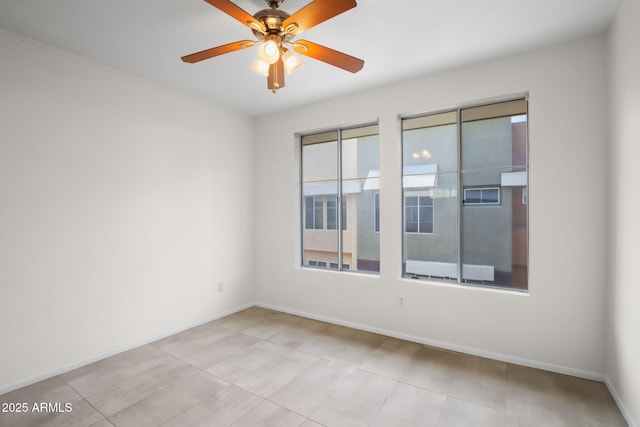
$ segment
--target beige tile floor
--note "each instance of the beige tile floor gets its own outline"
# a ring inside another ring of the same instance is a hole
[[[172,426],[177,427],[200,426],[298,426],[467,427],[503,427],[548,426],[602,427],[627,426],[604,384],[435,348],[255,307],[0,396],[0,402],[26,402],[29,407],[38,402],[71,403],[71,412],[0,413],[0,426],[95,426]]]

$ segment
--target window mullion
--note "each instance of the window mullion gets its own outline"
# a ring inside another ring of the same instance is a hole
[[[338,128],[337,143],[337,164],[337,198],[336,209],[338,240],[338,269],[340,272],[343,268],[343,252],[342,213],[342,205],[343,201],[342,188],[342,130]]]
[[[457,284],[463,284],[462,277],[463,270],[462,263],[462,250],[463,244],[461,211],[463,202],[462,181],[462,110],[458,107],[456,124],[457,130],[457,157],[456,194],[457,203],[456,214],[456,227],[458,247],[457,250],[457,264],[456,268],[457,276]]]

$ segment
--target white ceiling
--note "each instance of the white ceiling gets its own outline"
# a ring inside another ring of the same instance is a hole
[[[606,30],[621,0],[392,0],[360,0],[358,6],[301,34],[297,39],[306,39],[366,60],[364,69],[355,75],[307,57],[300,57],[304,64],[293,74],[286,77],[286,87],[274,94],[267,90],[266,79],[250,68],[257,55],[256,48],[242,50],[194,64],[182,63],[180,56],[243,39],[253,39],[250,30],[231,17],[201,0],[0,0],[0,27],[157,82],[254,116],[282,110],[337,95],[461,65],[498,57]],[[267,7],[264,0],[235,0],[236,4],[251,14]],[[280,8],[292,14],[311,0],[286,0]]]

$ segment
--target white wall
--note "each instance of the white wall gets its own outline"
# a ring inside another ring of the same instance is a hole
[[[640,154],[640,48],[638,41],[640,37],[640,3],[635,0],[623,0],[609,35],[611,108],[610,118],[611,140],[611,181],[612,185],[611,208],[611,242],[608,327],[607,332],[607,360],[606,373],[627,416],[640,424],[640,281],[638,273],[638,259],[640,236],[640,191],[640,170],[637,165]]]
[[[251,153],[253,121],[244,116],[0,29],[0,327],[0,392],[67,367],[232,310],[254,300],[250,269],[251,247],[251,172],[246,163]],[[216,281],[225,281],[225,292],[217,294]]]
[[[607,144],[606,43],[604,35],[366,91],[258,119],[255,127],[261,143],[256,145],[255,204],[255,228],[257,300],[263,304],[412,337],[442,345],[600,379],[604,371],[604,312],[607,228],[605,195],[607,190],[606,155]],[[524,92],[530,93],[530,295],[442,285],[399,279],[401,266],[401,159],[398,114],[442,109],[489,98]],[[294,133],[369,121],[378,117],[381,129],[381,277],[307,270],[297,268],[299,227],[298,170]],[[396,307],[397,295],[407,296],[406,309]]]

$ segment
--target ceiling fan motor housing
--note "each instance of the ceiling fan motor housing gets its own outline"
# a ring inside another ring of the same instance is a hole
[[[266,31],[265,32],[269,34],[277,34],[281,32],[282,25],[283,21],[287,19],[291,15],[279,9],[265,9],[259,11],[252,16],[263,24]],[[253,34],[260,40],[264,35],[258,31],[252,28]]]

